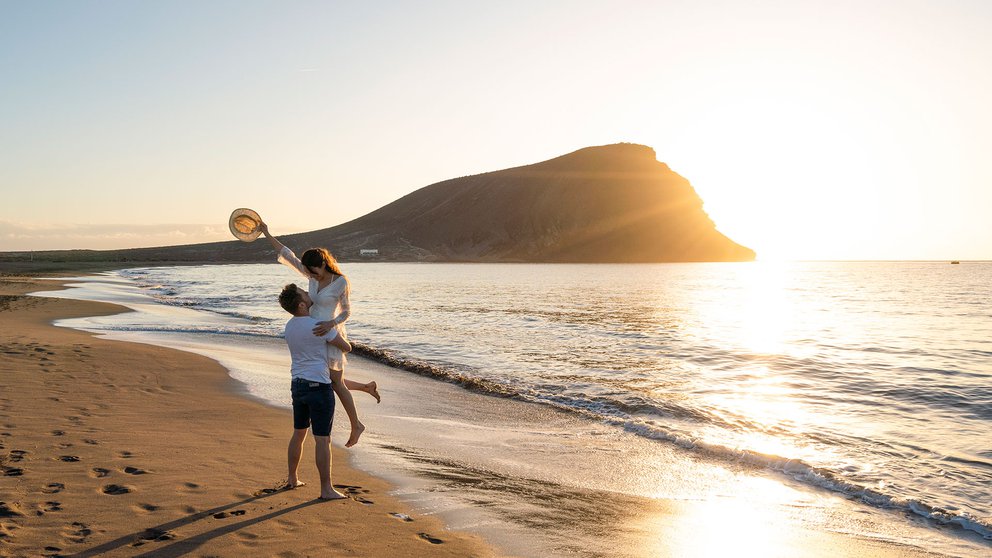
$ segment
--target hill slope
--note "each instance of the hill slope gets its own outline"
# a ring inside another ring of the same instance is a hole
[[[378,260],[397,261],[572,262],[640,262],[741,261],[754,259],[754,252],[734,242],[716,230],[715,225],[702,209],[702,202],[688,181],[657,160],[653,148],[632,144],[619,144],[587,148],[537,164],[448,180],[424,187],[358,219],[326,229],[280,238],[294,249],[325,245],[342,260],[360,259],[360,249],[378,249]],[[273,259],[269,244],[263,240],[250,244],[234,242],[92,253],[135,260],[255,261]]]

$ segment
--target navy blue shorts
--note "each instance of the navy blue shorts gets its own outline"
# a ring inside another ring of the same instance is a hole
[[[304,429],[310,426],[314,436],[330,436],[335,406],[334,395],[330,384],[294,379],[291,385],[292,400],[295,429]]]

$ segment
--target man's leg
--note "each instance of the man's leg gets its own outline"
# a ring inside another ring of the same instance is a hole
[[[315,436],[315,459],[321,486],[320,499],[330,500],[346,498],[346,496],[337,491],[333,486],[331,482],[331,459],[330,436]]]
[[[298,469],[302,457],[303,445],[307,435],[308,429],[304,428],[302,429],[295,429],[288,446],[288,475],[286,488],[295,488],[304,484],[298,478]]]

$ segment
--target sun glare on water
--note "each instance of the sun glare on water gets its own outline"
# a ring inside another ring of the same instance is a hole
[[[698,394],[698,403],[720,419],[721,426],[712,426],[698,433],[702,443],[735,449],[742,452],[818,463],[831,462],[835,456],[824,455],[822,449],[802,443],[803,434],[836,419],[822,409],[812,407],[800,397],[799,388],[789,383],[776,369],[777,360],[803,358],[813,349],[795,342],[804,320],[812,320],[814,316],[800,316],[800,307],[796,302],[797,288],[795,264],[786,262],[757,262],[735,268],[734,289],[713,297],[696,309],[702,320],[718,331],[718,338],[709,340],[712,344],[733,348],[728,352],[735,358],[708,372],[714,377],[712,390]]]

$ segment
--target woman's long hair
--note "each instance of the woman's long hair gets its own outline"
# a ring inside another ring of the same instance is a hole
[[[323,248],[312,248],[305,251],[300,259],[301,263],[308,267],[324,268],[337,275],[344,276],[336,260],[329,251]]]

